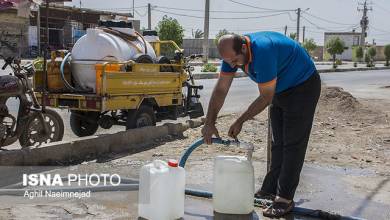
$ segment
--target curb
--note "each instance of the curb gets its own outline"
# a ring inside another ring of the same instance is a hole
[[[385,67],[360,67],[344,69],[326,69],[318,70],[319,73],[323,73],[340,72],[345,72],[358,71],[362,71],[379,70],[385,70],[390,69],[390,67],[389,67],[383,66]]]
[[[97,158],[112,153],[118,153],[126,151],[132,153],[136,153],[145,150],[143,143],[149,142],[147,141],[172,135],[176,136],[181,135],[186,129],[200,127],[203,123],[203,119],[199,120],[189,120],[185,124],[179,123],[175,124],[169,123],[160,126],[146,127],[124,131],[113,134],[108,134],[96,136],[91,136],[72,141],[64,141],[52,143],[38,148],[4,151],[0,152],[0,166],[26,166],[51,165],[68,164]]]
[[[326,69],[318,70],[317,69],[318,73],[323,73],[342,72],[363,71],[378,70],[385,70],[390,69],[390,67],[371,67],[369,68],[365,67],[355,67],[357,68],[338,69]],[[200,73],[197,73],[193,74],[194,79],[215,79],[219,77],[219,73],[211,72],[204,72]],[[242,72],[238,72],[235,74],[235,78],[247,77],[248,76],[244,73]]]

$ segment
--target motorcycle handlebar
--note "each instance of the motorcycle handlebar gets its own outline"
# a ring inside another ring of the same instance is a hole
[[[2,66],[2,70],[5,70],[7,66],[13,62],[14,58],[12,57],[5,58],[4,56],[0,55],[0,59],[1,57],[5,62],[6,63]]]
[[[201,58],[204,56],[201,54],[193,54],[188,57],[191,59]]]

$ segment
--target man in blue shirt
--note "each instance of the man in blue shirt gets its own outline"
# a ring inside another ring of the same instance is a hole
[[[293,198],[299,182],[299,177],[304,161],[307,146],[311,130],[315,109],[321,92],[321,81],[314,64],[307,52],[298,43],[283,35],[275,32],[258,32],[242,36],[234,34],[222,36],[218,43],[218,50],[223,60],[220,75],[211,97],[204,127],[202,133],[206,143],[211,144],[212,135],[219,137],[218,131],[215,125],[216,119],[231,85],[235,73],[239,67],[258,85],[260,95],[236,121],[230,127],[228,135],[234,138],[239,134],[244,123],[261,112],[269,105],[272,131],[271,167],[264,179],[261,189],[257,191],[254,197],[271,200],[271,207],[265,207],[263,214],[269,217],[280,217],[291,211],[294,206]]]

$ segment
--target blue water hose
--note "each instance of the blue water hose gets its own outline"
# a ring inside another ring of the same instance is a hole
[[[293,207],[295,208],[291,211],[295,214],[299,215],[312,217],[316,218],[332,220],[365,220],[361,218],[347,216],[343,216],[336,214],[327,212],[320,210],[315,210],[299,207]],[[184,168],[187,160],[193,151],[200,146],[204,144],[204,139],[202,138],[196,141],[189,146],[184,152],[181,157],[179,161],[179,166]],[[212,197],[212,193],[208,191],[194,189],[190,189],[186,188],[185,193],[187,195],[211,199]],[[219,138],[212,138],[212,144],[219,144],[228,145],[237,143],[237,141],[228,140],[224,140]],[[255,198],[253,203],[257,204],[261,203],[261,200]]]
[[[204,144],[204,139],[202,138],[200,138],[189,146],[190,147],[186,149],[181,157],[179,162],[179,166],[184,168],[187,160],[190,155],[195,149]],[[232,141],[228,140],[223,140],[219,138],[212,138],[212,143],[217,144],[229,145]]]

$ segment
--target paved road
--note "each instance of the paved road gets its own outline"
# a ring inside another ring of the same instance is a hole
[[[350,92],[355,96],[359,98],[365,98],[386,99],[390,101],[390,88],[380,88],[386,86],[390,86],[390,70],[379,70],[377,71],[347,72],[333,73],[325,73],[321,75],[324,83],[330,86],[339,86]],[[244,111],[248,106],[259,94],[256,84],[247,78],[238,78],[233,81],[233,83],[221,112],[223,114]],[[197,83],[204,85],[204,90],[201,91],[201,100],[206,112],[209,99],[217,79],[209,79],[207,80],[198,80]],[[69,112],[65,110],[60,110],[61,117],[63,118],[65,125],[65,131],[64,140],[68,140],[78,138],[71,131],[69,127]],[[18,99],[11,99],[6,103],[11,112],[15,115],[18,107]],[[123,127],[115,126],[109,130],[99,129],[98,134],[107,132],[112,133],[123,130]],[[19,146],[16,142],[11,148],[18,148]],[[0,71],[0,75],[6,74],[8,72]]]
[[[316,64],[316,68],[319,70],[327,69],[331,69],[333,66],[332,64],[328,63],[323,63],[321,64]],[[346,62],[343,64],[338,66],[337,68],[340,69],[347,69],[354,68],[353,63],[354,62]],[[200,66],[194,66],[195,73],[196,72],[201,72],[202,67]],[[362,68],[366,67],[366,64],[362,63],[363,64],[358,64],[358,66],[356,67]],[[384,63],[376,63],[376,67],[383,67],[384,65]],[[218,66],[218,71],[220,70],[220,66]],[[241,71],[240,69],[239,71]]]
[[[328,86],[338,86],[343,88],[358,98],[385,99],[390,101],[390,88],[382,88],[386,86],[390,86],[390,70],[378,70],[374,71],[364,71],[348,72],[326,73],[321,74],[321,77],[324,83]],[[238,78],[233,81],[232,89],[229,92],[228,96],[222,111],[224,113],[228,113],[235,112],[246,109],[252,99],[253,101],[258,95],[257,85],[247,78]],[[198,82],[204,85],[205,89],[202,92],[202,96],[201,100],[206,107],[208,105],[208,101],[214,85],[216,83],[216,79],[210,80],[199,80]]]

